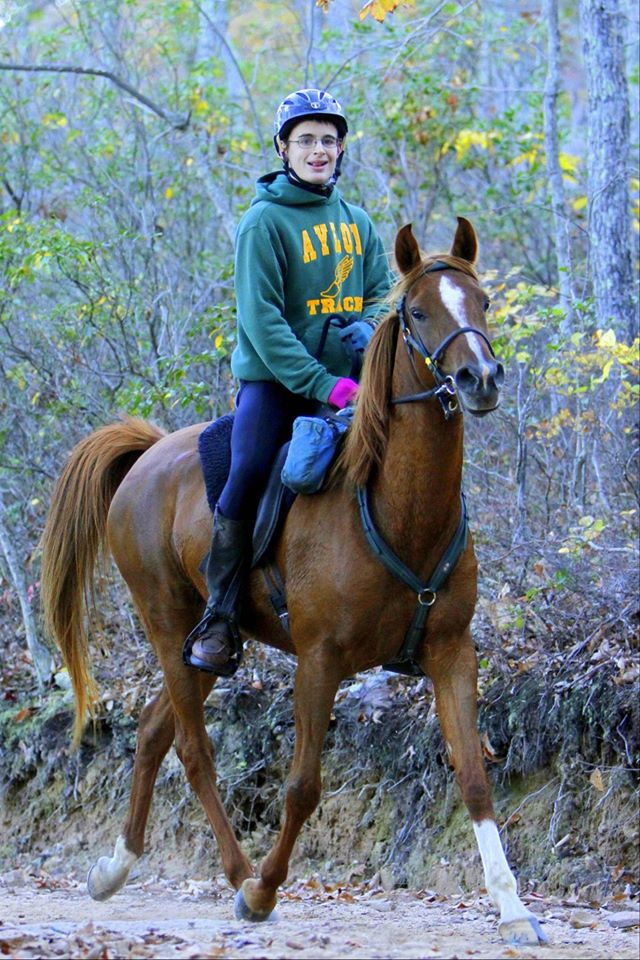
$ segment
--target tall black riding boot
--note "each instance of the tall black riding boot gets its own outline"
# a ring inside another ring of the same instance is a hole
[[[214,514],[213,538],[206,573],[209,596],[203,617],[186,639],[183,654],[184,662],[201,670],[223,676],[232,676],[241,662],[242,646],[236,623],[238,597],[244,581],[247,563],[245,555],[248,547],[247,524],[224,517],[217,508]]]

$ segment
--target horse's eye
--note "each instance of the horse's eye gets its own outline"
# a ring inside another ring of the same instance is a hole
[[[488,298],[484,300],[483,309],[486,313],[489,310],[490,306],[490,301]]]
[[[425,320],[426,318],[424,314],[421,311],[414,307],[412,307],[410,311],[411,316],[415,321],[419,322]]]

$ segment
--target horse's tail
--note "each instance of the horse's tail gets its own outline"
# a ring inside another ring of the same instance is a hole
[[[161,429],[140,419],[123,417],[122,421],[98,429],[74,447],[53,491],[50,508],[41,541],[42,551],[41,592],[46,630],[59,646],[70,677],[75,697],[74,744],[78,743],[85,725],[87,711],[92,714],[97,691],[89,663],[87,613],[94,600],[94,573],[98,559],[104,556],[106,523],[110,503],[120,483],[138,458],[165,435]]]

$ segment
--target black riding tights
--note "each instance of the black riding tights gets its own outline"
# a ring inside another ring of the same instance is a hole
[[[291,436],[293,422],[297,416],[307,416],[315,414],[321,406],[317,401],[295,395],[278,383],[266,381],[242,381],[236,401],[236,408],[231,437],[231,466],[229,476],[218,502],[219,508],[224,516],[253,525],[259,499],[265,487],[274,460],[279,449]]]

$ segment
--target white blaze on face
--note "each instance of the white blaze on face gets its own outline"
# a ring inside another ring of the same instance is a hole
[[[446,275],[441,275],[439,289],[441,299],[451,316],[460,327],[469,326],[465,303],[465,290],[458,286]],[[481,339],[473,334],[466,334],[470,346],[476,356],[483,378],[489,373],[483,353]]]

